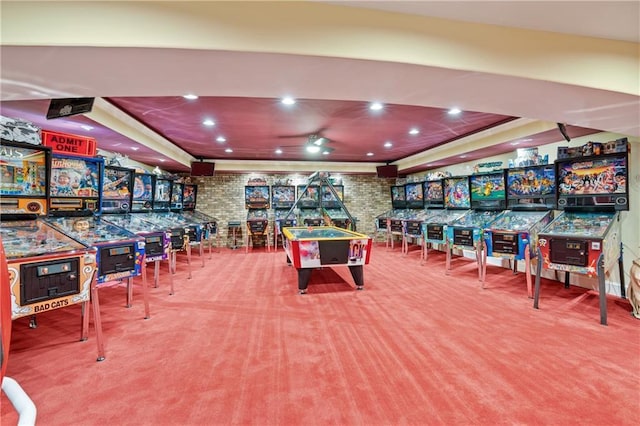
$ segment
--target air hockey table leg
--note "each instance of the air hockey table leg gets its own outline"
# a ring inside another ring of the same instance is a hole
[[[363,290],[364,282],[363,266],[361,265],[356,265],[354,266],[349,266],[349,269],[352,276],[356,285],[356,289],[359,290]]]
[[[298,290],[299,294],[305,294],[307,291],[308,283],[312,272],[312,268],[301,268],[299,269],[298,270]]]

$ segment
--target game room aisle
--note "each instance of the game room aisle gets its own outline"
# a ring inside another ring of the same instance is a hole
[[[639,333],[636,320],[629,315],[628,302],[611,300],[608,329],[597,323],[598,298],[574,287],[568,291],[544,279],[545,309],[533,310],[522,277],[506,269],[491,271],[498,275],[481,290],[474,261],[454,258],[455,276],[444,277],[445,254],[431,253],[427,267],[414,258],[408,263],[399,246],[392,250],[379,243],[372,250],[370,263],[365,268],[365,289],[357,291],[346,266],[315,269],[305,295],[298,294],[295,268],[287,265],[285,253],[255,249],[251,253],[224,248],[202,267],[196,261],[189,280],[185,255],[178,255],[174,295],[169,295],[168,277],[163,274],[157,288],[150,288],[151,319],[145,319],[140,287],[134,286],[133,306],[127,309],[124,287],[110,287],[99,289],[106,358],[102,363],[95,360],[95,336],[93,326],[87,341],[79,342],[80,305],[38,314],[38,327],[30,330],[28,318],[15,320],[8,376],[16,378],[37,404],[39,418],[47,425],[93,425],[116,424],[158,425],[267,424],[425,424],[488,424],[503,424],[505,419],[522,424],[572,424],[577,417],[590,419],[589,424],[628,424],[637,412],[634,404],[610,404],[610,400],[625,401],[637,386],[636,358],[619,354],[637,354]],[[14,424],[17,416],[4,398],[2,406],[3,424]]]

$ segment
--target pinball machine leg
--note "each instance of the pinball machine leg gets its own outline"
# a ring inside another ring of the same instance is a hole
[[[620,254],[618,260],[619,271],[621,290],[621,298],[625,299],[626,298],[625,287],[625,280],[623,262],[623,245],[621,242],[620,247]]]
[[[126,307],[129,308],[132,306],[133,300],[133,279],[134,278],[131,277],[127,278],[127,302]]]
[[[445,274],[448,275],[450,274],[451,266],[451,262],[452,250],[448,243],[446,243],[446,257],[445,266],[446,264],[445,270]]]
[[[35,314],[34,314],[30,316],[29,323],[29,328],[33,329],[37,328],[37,318]]]
[[[204,252],[203,240],[201,236],[201,238],[199,244],[199,255],[201,259],[201,267],[205,267]]]
[[[483,265],[486,263],[482,260],[485,255],[485,251],[482,249],[482,245],[478,244],[475,248],[476,255],[476,259],[478,271],[478,277],[480,282],[484,285],[484,274]]]
[[[569,289],[570,287],[570,274],[567,270],[565,273],[564,288]]]
[[[98,356],[97,361],[103,361],[105,358],[104,342],[103,339],[101,318],[98,291],[96,283],[96,278],[91,287],[91,304],[93,308],[94,319],[94,323],[96,331],[96,336]]]
[[[170,293],[168,294],[173,295],[174,293],[174,284],[173,275],[170,270],[169,272],[170,288]],[[170,259],[169,261],[169,270],[170,268]]]
[[[158,288],[159,286],[160,265],[160,260],[156,260],[154,263],[154,288]]]
[[[481,265],[478,267],[482,270],[481,275],[481,280],[480,280],[482,284],[481,287],[483,290],[485,287],[485,279],[484,279],[486,276],[487,256],[486,244],[484,241],[482,244],[482,258]]]
[[[526,276],[527,294],[529,298],[533,298],[532,280],[531,275],[531,271],[530,267],[531,263],[531,258],[530,247],[528,243],[524,248],[525,252],[525,272]],[[514,260],[514,267],[518,262]]]
[[[191,266],[191,245],[187,243],[186,245],[187,259],[188,266],[188,270],[189,276],[188,274],[188,279],[191,279],[192,277]]]
[[[601,253],[597,262],[598,268],[599,299],[600,317],[600,325],[607,325],[607,310],[606,287],[605,279],[604,262],[604,255],[605,254]]]
[[[540,251],[538,247],[537,252],[537,256],[538,262],[537,260],[536,275],[535,283],[534,300],[533,306],[535,309],[539,309],[539,305],[540,285],[540,281],[542,266],[542,259]]]
[[[90,303],[87,301],[81,303],[81,332],[80,341],[86,341],[88,338],[89,319],[89,315]]]
[[[142,277],[142,287],[144,304],[145,312],[145,319],[149,319],[150,317],[149,299],[148,290],[148,284],[146,272],[147,266],[146,267],[146,262],[143,262],[142,265],[143,270]]]

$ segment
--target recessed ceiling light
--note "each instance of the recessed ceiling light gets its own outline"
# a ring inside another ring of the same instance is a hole
[[[167,160],[162,158],[158,160],[161,162],[165,162]]]
[[[414,135],[416,135],[420,133],[419,129],[415,128],[413,128],[409,130],[409,134]]]
[[[232,153],[234,151],[230,148],[228,148],[224,150],[226,151],[224,152],[228,153]]]
[[[193,100],[198,99],[198,96],[194,94],[187,94],[182,97],[188,100]]]
[[[291,97],[284,97],[283,99],[282,97],[281,103],[283,103],[285,105],[294,105],[296,102],[296,100]]]
[[[519,145],[520,143],[519,141],[516,141],[509,143],[513,146]]]
[[[223,136],[218,136],[216,139],[216,141],[222,143],[226,142],[226,138]]]
[[[387,148],[389,148],[393,146],[394,145],[390,142],[388,141],[384,143],[384,147]]]
[[[461,113],[461,110],[459,108],[453,107],[455,108],[451,108],[448,112],[448,114],[452,115],[456,115]]]
[[[325,155],[331,154],[330,153],[331,151],[324,149],[326,150],[323,150],[322,154]]]
[[[373,156],[375,154],[373,152],[369,152],[365,155],[369,156]]]
[[[275,153],[278,154],[282,154],[283,151],[282,150],[278,148],[278,149],[275,150]]]
[[[379,111],[379,110],[383,109],[383,107],[382,103],[378,102],[374,102],[370,104],[369,109],[375,111]]]
[[[87,131],[91,131],[93,128],[92,126],[88,125],[81,125],[80,127],[83,129]]]
[[[307,152],[312,153],[316,153],[320,152],[320,147],[316,145],[310,145],[306,147]]]
[[[205,119],[202,123],[203,125],[208,126],[215,126],[215,122],[213,120],[209,119]]]
[[[131,149],[135,151],[136,151],[140,148],[138,147],[132,146]]]
[[[464,155],[460,155],[459,158],[466,158],[469,156],[465,154]]]
[[[530,142],[534,140],[530,138],[529,138],[525,139],[522,139],[522,142]]]

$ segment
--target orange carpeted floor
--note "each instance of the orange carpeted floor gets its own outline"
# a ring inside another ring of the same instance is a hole
[[[494,425],[498,424],[597,425],[636,425],[640,408],[640,321],[631,317],[628,301],[613,297],[608,299],[609,326],[599,325],[598,295],[579,288],[564,289],[563,284],[543,279],[539,311],[526,296],[525,275],[489,266],[485,290],[480,287],[475,262],[454,257],[452,275],[445,275],[445,254],[431,251],[428,262],[421,267],[417,253],[403,254],[377,245],[365,270],[365,291],[357,291],[346,266],[314,270],[307,295],[298,295],[296,270],[287,265],[284,252],[222,250],[202,267],[196,253],[193,260],[193,279],[187,279],[185,259],[180,256],[174,296],[168,294],[167,266],[163,264],[160,287],[150,289],[151,319],[145,320],[140,288],[136,288],[134,306],[126,309],[124,287],[103,288],[100,293],[107,360],[98,363],[94,328],[88,341],[80,342],[80,306],[74,306],[38,315],[38,328],[29,330],[27,318],[15,320],[7,375],[16,379],[36,402],[39,425]],[[17,416],[3,394],[1,411],[3,425],[16,424]]]

